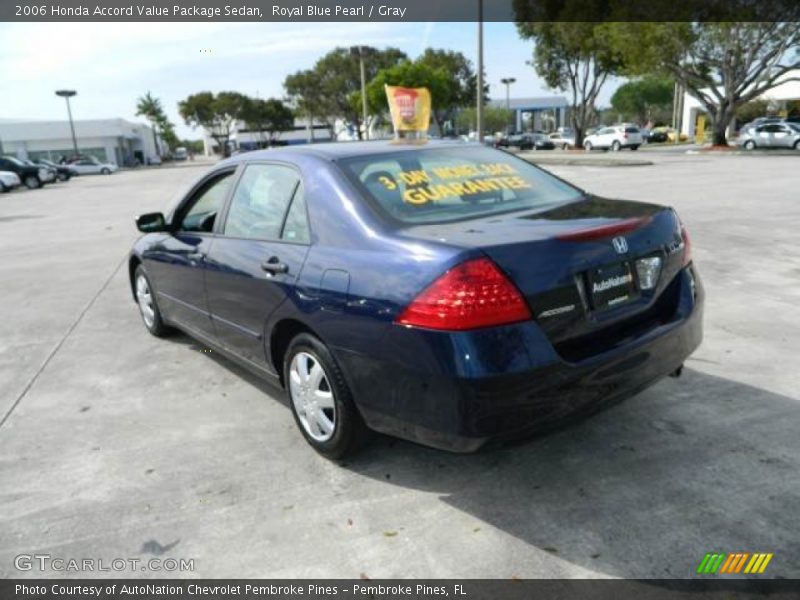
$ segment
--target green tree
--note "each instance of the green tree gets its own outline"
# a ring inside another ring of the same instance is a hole
[[[229,152],[228,142],[237,120],[242,119],[244,107],[247,101],[245,96],[237,92],[221,92],[215,96],[212,92],[201,92],[189,96],[178,104],[179,112],[187,125],[194,127],[202,126],[216,142],[223,156],[227,156]]]
[[[306,118],[312,126],[312,133],[314,121],[324,125],[329,130],[331,138],[335,139],[334,125],[333,121],[336,110],[328,101],[327,97],[320,87],[316,73],[313,69],[309,69],[296,72],[286,77],[284,85],[289,103],[294,109],[295,113]]]
[[[379,72],[367,86],[368,107],[371,113],[380,114],[388,111],[388,105],[384,85],[410,87],[426,87],[430,92],[432,106],[444,106],[452,101],[451,79],[446,71],[442,68],[434,68],[426,63],[406,61],[397,65]],[[356,92],[353,97],[353,102],[360,106],[361,99],[360,92]],[[434,112],[433,117],[439,130],[441,131],[441,123]]]
[[[294,128],[294,115],[291,109],[280,100],[273,98],[265,100],[257,98],[248,98],[244,104],[241,117],[250,129],[257,131],[262,142],[271,145],[279,136],[281,132]]]
[[[696,22],[612,23],[606,24],[608,36],[618,55],[625,63],[627,73],[635,75],[662,71],[675,79],[700,103],[712,122],[713,140],[714,145],[727,145],[726,132],[739,107],[759,97],[784,81],[800,80],[789,72],[800,67],[800,29],[796,21],[800,20],[800,9],[792,8],[791,13],[780,12],[781,21],[767,22]]]
[[[162,140],[169,150],[173,149],[179,145],[179,140],[175,132],[174,125],[164,114],[158,118],[156,124],[159,130],[159,134]]]
[[[156,153],[160,155],[158,137],[159,130],[162,134],[162,139],[164,139],[163,132],[165,126],[172,127],[171,123],[168,120],[159,99],[154,97],[149,90],[145,95],[138,98],[136,106],[136,116],[143,116],[150,122],[153,133],[154,146]]]
[[[653,77],[644,77],[644,78],[624,83],[614,93],[611,98],[611,107],[627,119],[632,119],[641,124],[663,118],[665,113],[669,114],[673,100],[674,84],[668,79]]]
[[[530,63],[549,86],[570,93],[570,115],[575,134],[576,147],[582,145],[584,134],[595,113],[595,103],[602,88],[609,76],[615,74],[621,66],[609,43],[602,21],[604,12],[592,8],[603,4],[585,6],[576,0],[565,0],[562,21],[531,21],[537,15],[526,12],[525,7],[528,3],[514,3],[517,10],[517,28],[521,38],[534,41],[533,59]],[[575,22],[574,17],[589,18],[595,15],[599,22]]]
[[[458,109],[475,105],[477,97],[477,77],[472,64],[462,53],[455,51],[427,48],[416,62],[444,72],[447,77],[448,95],[438,103],[434,102],[432,109],[434,119],[441,130],[443,124],[447,121],[452,121]],[[486,94],[487,86],[484,91],[484,100],[488,101]]]
[[[331,51],[319,59],[310,71],[301,71],[287,77],[284,83],[287,93],[300,112],[320,118],[332,128],[331,122],[338,118],[355,125],[360,139],[362,135],[362,110],[354,100],[360,90],[361,84],[359,57],[350,53],[350,49],[338,47]],[[403,52],[395,48],[388,48],[384,50],[372,49],[364,59],[366,80],[370,81],[382,70],[387,69],[407,59]]]
[[[764,99],[756,99],[741,105],[736,111],[735,116],[739,124],[745,124],[759,117],[767,115],[770,107],[769,101]]]

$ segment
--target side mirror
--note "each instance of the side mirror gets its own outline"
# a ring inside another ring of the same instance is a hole
[[[136,225],[139,230],[144,233],[148,233],[164,231],[167,229],[166,221],[164,215],[158,211],[154,213],[148,213],[141,215],[136,218]]]

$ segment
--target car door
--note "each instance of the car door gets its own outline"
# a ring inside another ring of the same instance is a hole
[[[756,145],[760,147],[768,147],[772,146],[772,142],[771,125],[762,125],[757,127],[753,135]]]
[[[150,275],[160,308],[167,319],[202,335],[213,337],[215,332],[209,313],[205,285],[206,258],[214,240],[214,230],[227,199],[235,170],[233,168],[211,174],[190,192],[172,217],[171,231],[144,256],[145,268]]]
[[[792,130],[787,126],[783,124],[775,124],[771,126],[772,146],[785,148],[787,147],[791,147],[793,142]]]
[[[611,147],[610,146],[613,140],[614,132],[613,128],[603,128],[597,132],[597,142],[596,146],[603,148]]]
[[[284,300],[293,287],[307,255],[310,242],[310,234],[300,173],[289,164],[249,163],[244,169],[229,202],[222,228],[207,257],[206,285],[209,307],[218,340],[241,357],[260,366],[273,370],[266,353],[265,327],[269,317]]]

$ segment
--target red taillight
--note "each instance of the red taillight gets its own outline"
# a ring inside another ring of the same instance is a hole
[[[415,298],[395,320],[399,324],[441,330],[458,331],[513,323],[531,319],[531,313],[520,292],[489,258],[478,258],[463,263],[446,272]]]
[[[683,242],[683,259],[682,264],[684,267],[690,263],[692,259],[691,242],[686,228],[681,222],[681,235]]]

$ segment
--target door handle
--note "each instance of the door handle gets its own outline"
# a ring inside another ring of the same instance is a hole
[[[276,256],[274,256],[265,261],[261,265],[262,270],[268,273],[275,274],[283,274],[288,272],[289,268],[288,264],[280,262],[279,258]]]

